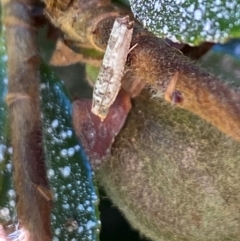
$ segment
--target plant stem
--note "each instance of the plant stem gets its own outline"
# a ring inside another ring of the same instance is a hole
[[[45,168],[43,151],[40,115],[39,92],[39,71],[40,59],[37,48],[36,41],[36,36],[37,32],[33,25],[33,21],[29,15],[29,4],[34,4],[36,1],[16,1],[4,0],[3,3],[5,14],[4,22],[6,27],[6,33],[8,56],[8,78],[9,78],[7,102],[9,107],[9,116],[11,124],[11,128],[13,152],[13,158],[12,162],[14,171],[14,184],[17,195],[17,211],[20,227],[28,231],[28,238],[25,240],[36,241],[51,240],[50,218],[51,202],[42,195],[42,190],[49,191]]]

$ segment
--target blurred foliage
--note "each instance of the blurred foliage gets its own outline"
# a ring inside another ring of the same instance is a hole
[[[233,39],[224,44],[215,44],[215,46],[213,48],[214,51],[217,52],[222,53],[226,53],[231,55],[240,60],[240,39]]]
[[[217,76],[221,79],[223,79],[230,84],[235,86],[238,87],[240,86],[240,54],[235,54],[237,53],[233,50],[235,49],[235,44],[229,44],[229,43],[225,45],[221,45],[221,52],[218,48],[220,47],[215,48],[215,47],[200,59],[200,66],[207,69],[209,71]]]

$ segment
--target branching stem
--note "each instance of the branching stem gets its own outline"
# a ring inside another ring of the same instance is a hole
[[[177,93],[177,95],[178,101],[165,98],[167,100],[198,115],[202,118],[210,122],[222,131],[235,139],[240,141],[240,108],[239,104],[240,95],[235,91],[224,85],[220,80],[193,64],[191,60],[185,57],[176,49],[153,35],[136,23],[134,27],[133,39],[130,46],[138,45],[128,54],[127,70],[127,83],[124,79],[123,85],[130,89],[132,84],[134,91],[133,96],[138,93],[137,86],[142,89],[144,85],[148,85],[155,95],[162,97],[166,96],[165,92],[171,82],[172,93]],[[79,0],[73,2],[67,12],[63,12],[59,10],[55,11],[45,10],[50,14],[54,24],[59,26],[66,34],[80,45],[98,50],[105,51],[113,23],[117,15],[128,14],[131,16],[131,13],[118,7],[116,7],[108,1],[97,1],[97,5],[95,0],[89,1]],[[171,80],[178,71],[179,75],[173,86]],[[71,16],[78,16],[75,21]],[[211,44],[206,47],[211,48]],[[71,13],[77,13],[76,15]]]

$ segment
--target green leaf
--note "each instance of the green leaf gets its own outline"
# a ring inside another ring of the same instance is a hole
[[[41,76],[42,82],[41,87],[43,119],[44,141],[44,146],[46,155],[47,171],[51,187],[54,193],[54,209],[52,215],[52,225],[54,237],[53,241],[71,240],[92,241],[98,239],[100,224],[97,205],[98,203],[98,198],[93,180],[93,175],[87,158],[73,131],[71,120],[71,104],[65,90],[63,85],[45,65],[41,70]]]
[[[143,23],[143,25],[158,36],[168,38],[175,42],[178,41],[195,45],[199,44],[204,41],[213,42],[224,42],[230,38],[240,37],[240,4],[239,0],[215,0],[217,1],[210,0],[206,1],[198,0],[188,0],[190,1],[180,0],[173,1],[165,0],[130,0],[131,8],[136,18]]]
[[[5,101],[7,90],[8,77],[7,76],[7,53],[5,45],[4,30],[0,34],[0,222],[5,222],[10,221],[15,213],[15,192],[13,188],[12,177],[12,165],[10,159],[12,152],[12,148],[8,144],[7,138],[8,132],[9,127],[7,123],[7,107]]]

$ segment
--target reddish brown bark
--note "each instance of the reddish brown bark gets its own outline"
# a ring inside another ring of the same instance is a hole
[[[6,32],[8,59],[8,75],[9,81],[8,87],[9,93],[7,97],[7,101],[9,108],[9,117],[11,128],[13,155],[12,161],[14,172],[13,177],[14,185],[17,195],[16,205],[19,222],[19,228],[27,231],[29,237],[25,240],[36,241],[51,240],[50,216],[51,206],[51,202],[45,198],[36,186],[39,186],[48,190],[48,184],[45,169],[42,141],[40,114],[39,91],[39,71],[40,59],[37,48],[36,41],[36,36],[37,32],[33,25],[33,21],[30,16],[29,5],[37,2],[28,0],[30,1],[4,1],[4,10],[5,16],[4,21],[6,28]]]

